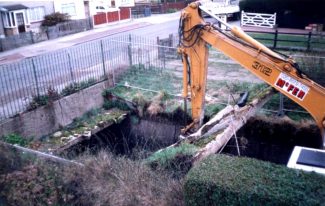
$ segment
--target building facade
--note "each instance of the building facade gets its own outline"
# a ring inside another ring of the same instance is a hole
[[[80,19],[84,19],[91,16],[90,9],[90,5],[89,0],[58,0],[36,1],[24,0],[22,1],[0,1],[0,38],[10,35],[14,35],[25,32],[31,31],[35,32],[39,32],[41,24],[44,19],[44,16],[55,12],[66,13],[71,17],[69,18],[73,20]]]
[[[0,28],[0,34],[3,38],[3,36],[13,35],[29,31],[33,31],[37,32],[43,20],[45,15],[53,13],[55,11],[52,1],[10,1],[7,2],[0,2],[0,13],[1,19]]]

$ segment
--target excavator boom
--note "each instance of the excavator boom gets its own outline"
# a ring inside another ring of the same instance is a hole
[[[193,2],[182,11],[179,30],[180,40],[180,45],[179,52],[182,53],[184,70],[183,75],[183,97],[187,98],[190,89],[193,122],[199,125],[202,123],[204,112],[204,102],[205,96],[208,61],[208,46],[212,46],[240,64],[259,78],[307,110],[315,120],[321,131],[323,138],[323,144],[325,140],[325,88],[314,82],[299,70],[298,66],[292,59],[274,52],[249,36],[238,27],[231,27],[229,32],[224,31],[212,24],[205,22],[201,16],[201,11],[199,2]]]

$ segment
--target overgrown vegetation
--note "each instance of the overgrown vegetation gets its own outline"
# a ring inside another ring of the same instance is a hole
[[[59,23],[60,23],[64,22],[69,21],[70,17],[69,15],[65,13],[55,12],[56,13],[49,14],[44,16],[44,20],[42,22],[42,26],[44,27],[53,26]]]
[[[47,90],[46,94],[42,94],[36,95],[33,96],[31,101],[28,105],[27,107],[27,111],[30,111],[42,106],[48,105],[59,99],[63,96],[67,96],[94,85],[96,83],[96,79],[90,78],[90,79],[83,81],[75,83],[70,84],[64,88],[63,88],[61,92],[58,92],[57,90],[50,86]]]
[[[128,159],[121,157],[116,157],[106,151],[102,151],[96,156],[83,156],[80,160],[85,166],[77,166],[71,165],[64,167],[42,162],[38,162],[18,170],[12,173],[1,175],[0,182],[1,194],[6,200],[9,205],[118,205],[146,205],[150,206],[163,205],[183,205],[182,186],[180,181],[172,178],[165,172],[158,170],[154,171],[141,162]]]
[[[30,141],[26,138],[25,138],[18,134],[13,134],[15,133],[6,135],[0,137],[0,140],[11,144],[16,144],[22,146],[26,146]]]
[[[325,177],[318,174],[304,172],[286,168],[286,167],[266,162],[262,162],[254,159],[239,157],[231,157],[223,155],[213,155],[204,160],[191,170],[187,176],[184,187],[185,200],[187,205],[266,205],[322,205],[325,201]]]
[[[91,86],[95,84],[96,83],[96,79],[90,78],[90,79],[83,81],[70,84],[63,89],[60,94],[63,96],[67,96],[71,94],[75,93],[81,90]]]

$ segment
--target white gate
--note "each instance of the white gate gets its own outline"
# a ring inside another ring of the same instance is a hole
[[[276,13],[272,14],[254,13],[247,13],[243,11],[241,13],[241,26],[248,26],[259,27],[270,28],[274,28],[274,27],[276,23]]]

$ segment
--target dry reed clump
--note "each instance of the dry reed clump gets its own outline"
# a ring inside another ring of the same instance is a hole
[[[160,113],[164,112],[165,109],[164,108],[163,102],[162,102],[167,95],[166,92],[159,92],[159,94],[154,97],[153,98],[147,110],[148,113],[152,116],[154,116]]]
[[[88,197],[87,200],[89,205],[149,205],[183,205],[182,186],[180,181],[172,179],[168,174],[157,171],[152,171],[149,167],[138,161],[134,161],[121,157],[115,157],[110,153],[102,151],[95,157],[87,157],[83,159],[85,167],[81,168],[71,168],[65,173],[66,175],[65,179],[68,181],[77,183],[79,192],[77,193],[82,193]]]

